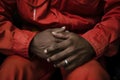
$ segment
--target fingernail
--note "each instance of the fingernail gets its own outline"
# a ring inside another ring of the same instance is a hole
[[[50,58],[47,58],[47,61],[50,62]]]
[[[48,52],[46,48],[44,51],[44,53],[47,53]]]
[[[64,27],[63,25],[62,29],[66,29],[65,25]]]
[[[56,35],[56,32],[52,32],[52,34]]]

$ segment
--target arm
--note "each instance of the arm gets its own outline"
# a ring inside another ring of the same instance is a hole
[[[47,29],[47,30],[40,32],[32,32],[25,30],[21,30],[16,27],[18,26],[13,25],[12,22],[12,13],[13,15],[16,9],[16,0],[12,0],[8,1],[6,0],[2,0],[0,3],[0,52],[6,55],[11,55],[15,54],[20,55],[26,57],[28,57],[28,49],[30,53],[29,56],[32,57],[30,56],[34,54],[42,58],[46,58],[44,57],[48,55],[43,54],[43,52],[44,48],[45,48],[51,44],[55,43],[56,39],[52,36],[51,31],[61,32],[64,31],[64,28]]]
[[[101,22],[100,22],[91,30],[82,35],[82,37],[84,37],[93,47],[96,52],[97,56],[99,56],[103,55],[103,53],[103,52],[107,51],[106,54],[104,54],[105,55],[110,56],[115,55],[119,45],[118,41],[120,36],[119,33],[120,35],[120,0],[106,0],[105,6],[104,8],[104,12],[105,12],[103,17],[102,18]]]
[[[17,27],[12,24],[12,15],[16,8],[16,0],[8,0],[10,1],[5,0],[1,0],[0,3],[0,52],[6,55],[11,55],[16,54],[26,57],[28,56],[28,47],[31,40],[36,33],[34,32],[30,32],[25,30],[21,30],[17,28]]]
[[[53,35],[57,38],[63,38],[66,40],[56,45],[58,46],[54,48],[50,47],[46,50],[48,50],[48,53],[52,51],[59,50],[57,49],[61,49],[64,50],[58,53],[53,55],[46,60],[51,61],[56,64],[54,65],[57,67],[63,67],[63,66],[68,70],[74,69],[79,66],[82,65],[87,62],[94,58],[97,54],[97,58],[105,53],[107,53],[103,55],[111,56],[115,54],[117,50],[119,45],[118,41],[120,36],[119,37],[120,29],[120,8],[119,4],[120,0],[115,0],[117,1],[111,0],[107,0],[105,6],[105,13],[103,17],[102,18],[101,22],[98,23],[95,27],[84,34],[79,36],[78,35],[71,32],[63,33],[54,33]],[[67,62],[66,64],[65,60],[66,60],[70,63],[69,66],[66,67]]]

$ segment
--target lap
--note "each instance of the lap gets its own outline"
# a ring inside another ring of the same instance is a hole
[[[85,64],[84,65],[77,68],[71,72],[66,74],[68,75],[67,76],[65,80],[109,80],[109,76],[103,67],[95,60],[91,60],[91,61]]]
[[[31,80],[33,79],[29,79],[32,78],[29,76],[33,76],[37,78],[37,79],[33,78],[35,79],[32,80],[38,80],[38,79],[42,80],[50,80],[50,76],[54,73],[55,70],[51,64],[47,63],[47,61],[45,60],[40,59],[42,60],[40,60],[36,59],[32,61],[31,61],[28,59],[18,56],[14,55],[15,56],[10,56],[7,58],[5,60],[1,66],[0,73],[0,78],[1,78],[0,80],[7,80],[7,79],[2,79],[2,77],[6,78],[7,74],[9,75],[7,76],[11,76],[15,77],[16,74],[21,73],[22,76],[22,74],[26,74],[25,77],[27,77],[27,76],[29,77],[24,80]],[[93,60],[85,64],[84,65],[77,68],[71,72],[69,73],[65,72],[67,73],[62,73],[62,76],[64,76],[65,80],[81,80],[79,79],[84,80],[109,80],[109,77],[107,73],[104,69],[96,60]],[[10,80],[15,80],[13,79],[8,79]],[[15,72],[20,71],[17,73]],[[12,71],[12,75],[11,73]],[[55,75],[54,77],[56,77]]]
[[[0,80],[45,80],[49,80],[50,76],[51,76],[55,69],[53,68],[51,64],[47,63],[47,61],[41,59],[37,60],[37,58],[33,60],[32,61],[26,58],[20,56],[14,55],[12,56],[10,56],[6,58],[0,67],[1,67],[0,70]],[[8,78],[9,76],[9,79]]]

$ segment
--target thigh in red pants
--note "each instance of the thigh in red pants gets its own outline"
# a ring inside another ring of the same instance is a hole
[[[95,60],[91,60],[91,61],[87,63],[82,66],[79,67],[72,71],[73,72],[68,73],[64,71],[63,70],[63,74],[64,80],[110,80],[110,78],[108,74],[100,64]]]
[[[9,56],[3,63],[0,68],[0,80],[51,80],[51,76],[54,72],[55,70],[52,65],[43,60],[39,61],[31,61],[22,57],[18,56],[14,56],[16,55],[13,56]],[[62,74],[64,78],[64,80],[109,80],[109,77],[107,73],[101,66],[97,61],[93,60],[89,62],[82,66],[77,68],[71,72],[69,73],[68,73],[64,71],[64,73],[62,73]],[[54,77],[56,77],[55,75]]]

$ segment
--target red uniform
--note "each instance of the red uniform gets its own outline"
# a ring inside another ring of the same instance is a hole
[[[116,54],[118,47],[119,43],[118,42],[120,35],[119,36],[120,28],[120,0],[0,0],[0,52],[3,54],[9,56],[1,66],[0,76],[1,80],[24,80],[23,77],[24,73],[26,77],[25,80],[31,80],[35,80],[35,78],[34,79],[30,78],[30,77],[34,76],[33,72],[36,71],[37,75],[43,75],[41,76],[37,76],[40,78],[36,79],[37,80],[48,80],[49,77],[54,70],[50,64],[51,68],[47,72],[48,68],[46,67],[42,67],[44,66],[48,66],[49,64],[42,65],[40,66],[42,63],[39,63],[39,70],[31,70],[36,68],[33,64],[37,62],[31,62],[27,59],[22,57],[28,57],[28,48],[31,40],[37,32],[32,30],[35,30],[42,31],[49,28],[54,28],[64,26],[66,26],[68,30],[78,34],[78,35],[82,35],[82,37],[86,39],[93,47],[96,52],[97,59],[98,57],[107,56],[112,56]],[[101,66],[96,60],[92,60],[86,64],[76,69],[72,72],[67,75],[64,75],[66,80],[109,80],[107,73],[104,70]],[[17,19],[21,21],[20,29],[12,23],[13,21],[13,15],[17,13],[20,17],[20,18]],[[12,69],[9,68],[10,64],[12,67]],[[20,55],[18,56],[11,56],[13,55]],[[20,77],[16,78],[16,75]],[[105,78],[101,78],[102,75]],[[17,73],[17,70],[19,74],[15,74]],[[28,64],[30,65],[25,65]]]

